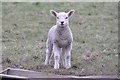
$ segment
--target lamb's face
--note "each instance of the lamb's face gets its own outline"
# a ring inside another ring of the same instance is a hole
[[[67,13],[63,12],[61,12],[57,14],[56,19],[56,24],[59,25],[57,26],[62,28],[67,27],[68,23],[69,24],[68,20],[68,16]]]
[[[63,12],[58,13],[54,10],[50,10],[50,13],[54,16],[56,17],[56,25],[59,27],[63,28],[68,27],[69,21],[68,19],[71,15],[72,17],[72,13],[73,15],[75,11],[73,10],[71,10],[68,12],[67,13]]]

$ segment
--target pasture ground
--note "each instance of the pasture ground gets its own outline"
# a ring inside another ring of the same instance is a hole
[[[3,49],[2,56],[2,61],[3,69],[5,69],[9,67],[14,68],[18,68],[32,70],[43,72],[47,72],[52,73],[66,75],[98,75],[117,74],[118,72],[118,3],[109,3],[104,2],[100,3],[90,2],[82,3],[84,2],[78,3],[56,2],[52,3],[42,2],[44,3],[34,2],[3,2],[2,5],[2,51]],[[72,30],[74,38],[73,44],[72,55],[72,68],[68,70],[64,69],[62,65],[61,65],[59,70],[54,70],[53,67],[53,57],[51,63],[49,66],[44,66],[45,54],[45,44],[47,37],[48,30],[49,30],[51,26],[55,24],[55,19],[49,12],[50,9],[54,9],[59,12],[62,11],[68,11],[71,9],[75,9],[75,13],[70,19],[70,26]]]

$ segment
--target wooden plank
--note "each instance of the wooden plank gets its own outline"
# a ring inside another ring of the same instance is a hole
[[[9,68],[1,72],[3,74],[0,74],[1,77],[3,77],[2,80],[9,78],[8,79],[8,80],[12,79],[11,80],[14,78],[15,79],[20,79],[35,80],[49,80],[47,79],[51,80],[49,79],[54,80],[74,80],[78,79],[83,80],[120,80],[120,79],[119,75],[109,75],[95,76],[71,76],[57,75],[50,73],[38,72],[26,70],[20,69],[17,69]]]

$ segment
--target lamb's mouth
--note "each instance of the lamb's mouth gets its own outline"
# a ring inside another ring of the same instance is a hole
[[[60,28],[64,28],[64,26],[60,26]]]
[[[60,27],[63,28],[66,26],[63,24],[61,24]]]

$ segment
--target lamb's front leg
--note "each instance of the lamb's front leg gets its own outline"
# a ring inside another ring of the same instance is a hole
[[[60,49],[57,44],[54,44],[53,46],[54,58],[54,69],[59,69],[59,65],[60,55]]]
[[[65,48],[62,48],[61,58],[63,66],[65,67]]]
[[[65,68],[68,69],[71,67],[71,55],[72,43],[70,45],[66,47],[65,52]]]

